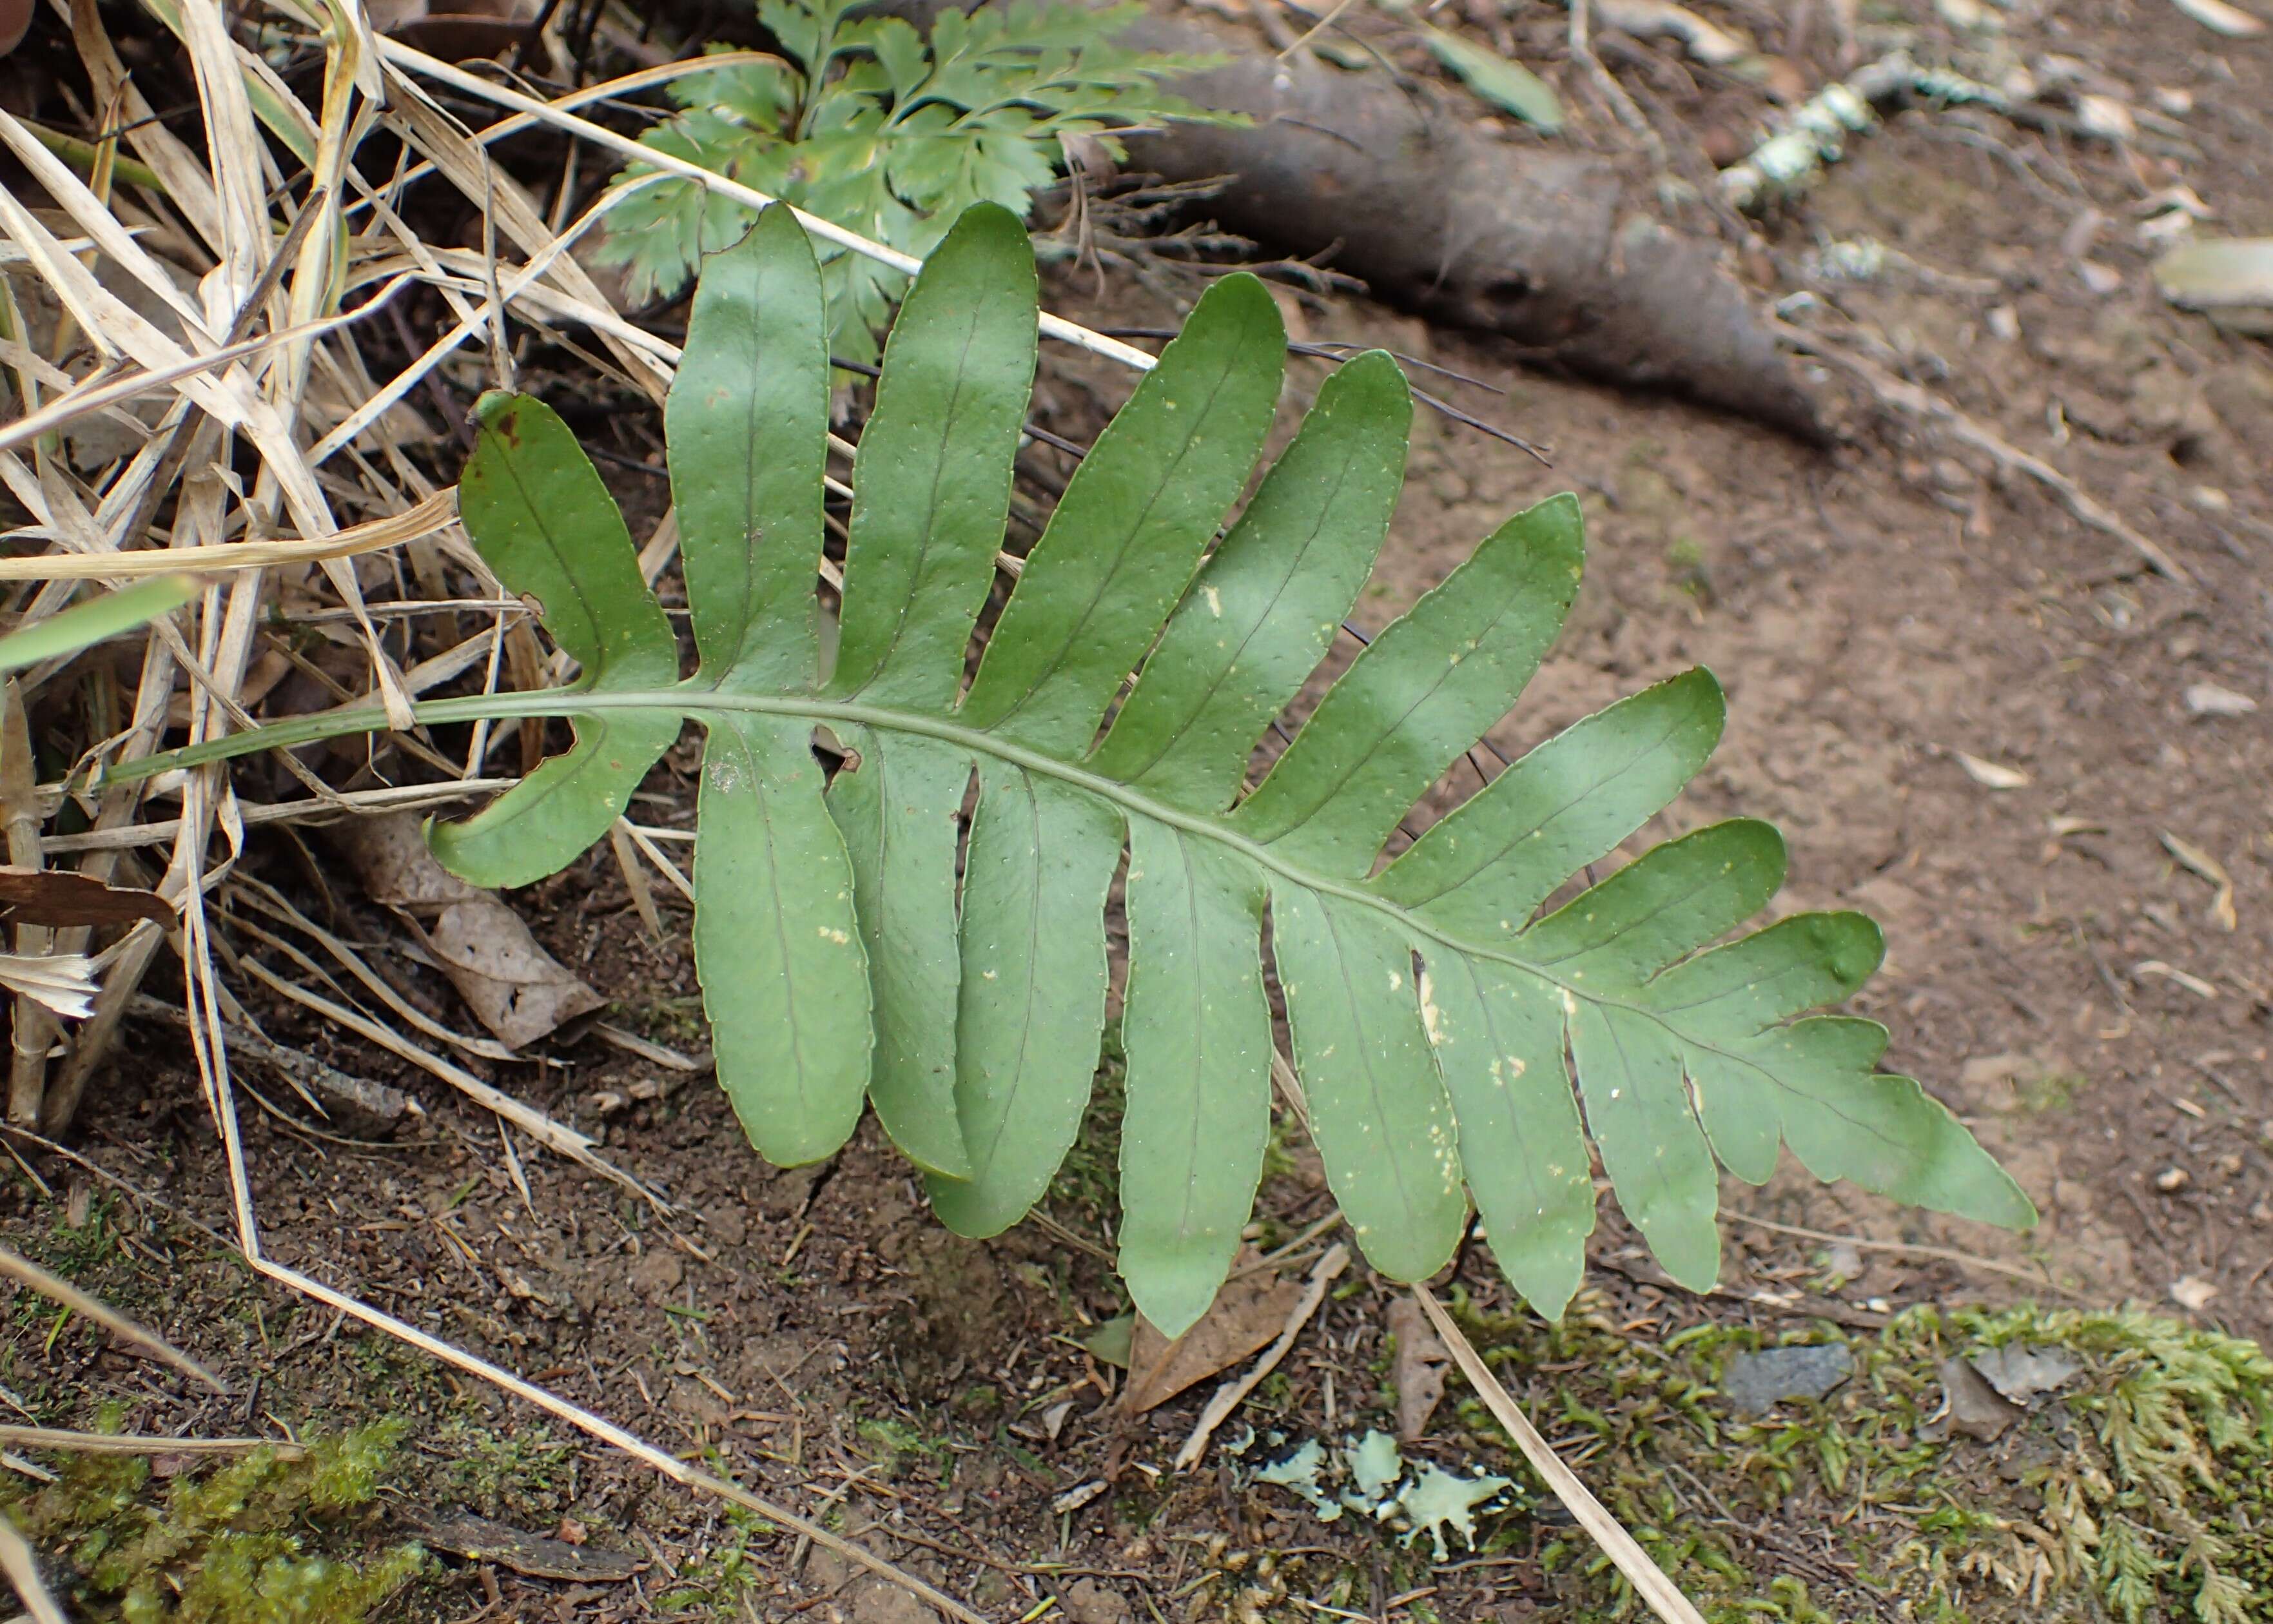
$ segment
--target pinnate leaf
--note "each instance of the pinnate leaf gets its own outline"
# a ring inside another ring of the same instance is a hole
[[[1034,348],[1030,252],[1008,216],[979,209],[946,236],[892,338],[858,462],[837,668],[826,674],[814,623],[828,361],[820,342],[825,277],[784,210],[714,262],[669,416],[699,668],[691,679],[599,479],[553,414],[530,399],[486,401],[461,500],[472,538],[581,669],[566,689],[426,702],[423,722],[566,715],[577,745],[434,845],[460,870],[498,883],[557,870],[600,834],[686,719],[703,726],[694,943],[722,1082],[759,1150],[778,1162],[826,1156],[851,1132],[865,1098],[926,1176],[937,1214],[965,1235],[998,1234],[1040,1200],[1082,1125],[1108,1005],[1108,899],[1127,853],[1121,1268],[1139,1308],[1171,1336],[1198,1318],[1225,1276],[1250,1210],[1268,1130],[1274,974],[1312,1137],[1369,1261],[1392,1278],[1424,1278],[1452,1255],[1474,1202],[1501,1267],[1542,1312],[1559,1313],[1579,1283],[1594,1215],[1590,1139],[1622,1206],[1674,1279],[1703,1289],[1718,1275],[1717,1169],[1763,1180],[1786,1145],[1814,1173],[1977,1220],[2026,1224],[2029,1203],[1949,1112],[1909,1079],[1879,1074],[1883,1028],[1818,1010],[1857,991],[1879,962],[1878,929],[1857,914],[1804,914],[1729,941],[1782,883],[1783,846],[1766,823],[1726,821],[1647,849],[1534,921],[1576,870],[1617,856],[1703,763],[1722,727],[1722,694],[1706,673],[1677,675],[1539,744],[1392,858],[1383,854],[1451,763],[1498,723],[1547,652],[1577,592],[1582,551],[1577,504],[1556,498],[1513,518],[1349,665],[1253,788],[1248,762],[1322,658],[1371,567],[1397,494],[1411,400],[1388,357],[1348,362],[1219,543],[1277,415],[1284,350],[1275,305],[1251,278],[1223,278],[1086,458],[993,627],[983,625]],[[131,775],[381,724],[376,710],[299,719],[131,765]]]

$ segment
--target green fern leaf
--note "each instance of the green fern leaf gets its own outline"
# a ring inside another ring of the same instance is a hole
[[[1590,1137],[1624,1209],[1674,1278],[1700,1289],[1715,1281],[1718,1168],[1760,1181],[1787,1144],[1813,1173],[1989,1222],[2030,1222],[2029,1201],[1948,1112],[1909,1079],[1879,1074],[1879,1026],[1808,1011],[1846,998],[1877,968],[1879,931],[1857,914],[1805,914],[1724,943],[1781,885],[1784,850],[1768,825],[1739,819],[1665,842],[1535,920],[1575,870],[1607,857],[1677,794],[1719,738],[1722,695],[1703,671],[1659,683],[1542,743],[1384,865],[1399,821],[1512,704],[1551,644],[1577,592],[1583,551],[1577,504],[1558,497],[1512,519],[1352,662],[1256,786],[1251,753],[1321,660],[1381,549],[1400,482],[1411,398],[1388,356],[1362,356],[1339,372],[1219,543],[1213,538],[1255,470],[1280,395],[1285,335],[1263,286],[1244,275],[1217,282],[1077,470],[964,682],[1001,538],[1036,350],[1032,252],[1014,214],[984,203],[964,212],[909,292],[859,447],[834,665],[814,634],[828,375],[822,269],[786,209],[707,266],[666,417],[698,666],[681,680],[678,651],[599,480],[556,417],[528,397],[486,401],[461,500],[469,534],[510,590],[530,594],[581,675],[569,688],[425,703],[421,720],[566,715],[577,745],[470,820],[431,831],[444,860],[484,883],[519,883],[566,865],[604,831],[685,720],[707,730],[695,868],[695,949],[722,1080],[757,1149],[776,1162],[825,1156],[851,1132],[865,1097],[927,1179],[935,1210],[964,1234],[999,1233],[1039,1199],[1081,1127],[1106,1014],[1107,895],[1127,853],[1121,1267],[1137,1306],[1170,1335],[1197,1319],[1227,1274],[1251,1208],[1269,1124],[1272,973],[1284,992],[1296,1071],[1330,1180],[1370,1262],[1402,1280],[1441,1268],[1476,1205],[1502,1267],[1534,1306],[1557,1315],[1579,1284],[1594,1214]],[[136,764],[135,774],[384,724],[369,706],[291,722]],[[815,731],[849,754],[825,785]]]
[[[670,92],[683,109],[641,136],[642,144],[729,177],[893,247],[926,256],[969,206],[990,200],[1024,217],[1032,194],[1055,179],[1061,136],[1095,135],[1115,157],[1124,156],[1114,131],[1175,120],[1236,124],[1160,89],[1161,80],[1208,65],[1206,59],[1133,52],[1113,42],[1142,8],[1025,4],[940,12],[927,41],[903,19],[856,18],[860,0],[759,0],[758,18],[791,60],[724,66],[676,80]],[[616,180],[647,182],[608,214],[596,258],[625,267],[634,302],[677,294],[704,255],[733,243],[752,222],[749,211],[683,177],[657,179],[634,162]],[[824,256],[830,327],[840,356],[866,362],[906,278],[874,261],[830,248]]]

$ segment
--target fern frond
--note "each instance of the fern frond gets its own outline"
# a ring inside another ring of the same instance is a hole
[[[1384,866],[1399,821],[1514,703],[1562,628],[1583,568],[1578,505],[1562,496],[1513,517],[1352,662],[1256,786],[1250,754],[1317,666],[1372,569],[1400,486],[1411,397],[1393,360],[1373,353],[1342,367],[1219,545],[1213,540],[1259,461],[1280,396],[1286,339],[1268,291],[1244,274],[1218,282],[1079,466],[964,684],[967,653],[993,580],[1034,362],[1037,304],[1031,248],[1009,210],[969,208],[928,260],[894,327],[858,459],[834,665],[815,629],[829,366],[822,267],[787,208],[707,264],[665,422],[699,667],[682,681],[676,647],[613,507],[559,417],[529,396],[486,400],[461,499],[469,533],[508,589],[530,595],[581,675],[573,688],[429,703],[420,718],[568,715],[577,746],[433,843],[446,862],[481,883],[516,884],[565,866],[603,834],[686,719],[705,728],[694,941],[722,1080],[758,1151],[779,1162],[829,1154],[871,1098],[950,1226],[982,1237],[1014,1224],[1043,1192],[1081,1124],[1106,1016],[1107,891],[1127,853],[1128,969],[1121,1267],[1138,1307],[1172,1335],[1202,1313],[1230,1267],[1263,1166],[1273,1038],[1266,970],[1282,989],[1313,1132],[1334,1191],[1373,1265],[1407,1281],[1443,1267],[1475,1205],[1502,1267],[1542,1312],[1558,1315],[1578,1285],[1594,1214],[1589,1134],[1624,1207],[1674,1278],[1700,1290],[1717,1277],[1717,1167],[1761,1181],[1787,1145],[1814,1174],[1994,1223],[2029,1222],[2029,1201],[1948,1112],[1909,1079],[1878,1073],[1882,1027],[1808,1011],[1848,997],[1879,965],[1879,930],[1858,914],[1804,914],[1722,944],[1782,883],[1784,850],[1768,825],[1733,820],[1659,846],[1538,920],[1539,906],[1661,811],[1703,763],[1721,731],[1722,694],[1701,670],[1661,683],[1542,743]],[[287,724],[137,765],[136,773],[379,723],[370,711]],[[826,784],[811,744],[820,726],[850,756]],[[956,821],[975,784],[977,806],[959,861]]]
[[[1227,122],[1161,89],[1161,80],[1208,65],[1203,59],[1132,51],[1114,42],[1141,8],[1038,3],[941,11],[927,42],[904,19],[857,18],[860,0],[761,0],[758,15],[790,60],[737,64],[682,78],[671,88],[682,110],[641,137],[644,145],[701,165],[912,255],[927,255],[967,207],[988,200],[1024,217],[1032,194],[1055,179],[1062,137],[1095,135],[1116,158],[1124,155],[1113,132],[1176,119]],[[702,257],[736,241],[752,222],[749,212],[688,179],[659,180],[611,210],[596,254],[601,262],[624,266],[634,303],[677,294]],[[873,261],[830,250],[823,254],[824,282],[839,355],[867,362],[905,279]],[[654,172],[634,162],[617,177],[619,184]]]

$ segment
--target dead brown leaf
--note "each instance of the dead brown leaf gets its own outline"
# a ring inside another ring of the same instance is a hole
[[[1393,1377],[1397,1398],[1398,1435],[1400,1442],[1412,1443],[1422,1435],[1444,1391],[1452,1356],[1414,1298],[1400,1296],[1389,1306],[1388,1327],[1396,1342]]]
[[[523,51],[522,64],[540,73],[549,71],[551,59],[536,22],[545,8],[529,0],[378,0],[368,8],[374,27],[445,62],[459,64],[499,56],[518,47]]]
[[[403,914],[432,959],[484,1026],[501,1041],[516,1048],[536,1041],[574,1018],[601,1007],[604,999],[538,944],[521,915],[495,893],[473,887],[447,872],[428,851],[414,814],[346,821],[334,833],[372,898]]]
[[[1257,1352],[1277,1337],[1302,1293],[1300,1284],[1264,1267],[1242,1274],[1260,1259],[1251,1249],[1244,1249],[1234,1266],[1232,1276],[1202,1320],[1172,1343],[1141,1314],[1137,1319],[1129,1361],[1130,1378],[1124,1400],[1129,1414],[1141,1414]]]
[[[0,867],[0,922],[54,927],[109,925],[145,919],[170,929],[176,921],[174,908],[154,891],[136,887],[115,887],[86,874],[67,870],[44,870],[6,864]]]
[[[1984,1442],[1993,1441],[2026,1413],[2022,1408],[2003,1397],[1969,1362],[1957,1356],[1944,1360],[1939,1372],[1945,1392],[1945,1413],[1931,1424],[1945,1432],[1954,1430]]]

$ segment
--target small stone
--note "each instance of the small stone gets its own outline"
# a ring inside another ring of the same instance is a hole
[[[747,1236],[748,1222],[745,1209],[737,1202],[726,1201],[707,1211],[704,1215],[705,1228],[709,1237],[725,1246],[738,1247],[744,1244]]]
[[[684,1279],[684,1265],[675,1252],[657,1248],[648,1251],[632,1268],[630,1279],[634,1289],[649,1299],[657,1299],[676,1289]]]
[[[1092,1579],[1086,1578],[1076,1581],[1061,1596],[1061,1605],[1069,1624],[1131,1624],[1136,1615],[1130,1604],[1121,1594]]]
[[[1849,1380],[1854,1370],[1853,1356],[1844,1344],[1833,1343],[1779,1348],[1735,1354],[1727,1361],[1721,1388],[1733,1408],[1743,1414],[1761,1416],[1786,1399],[1819,1399]]]
[[[2183,1167],[2172,1166],[2157,1174],[2154,1180],[2155,1187],[2163,1193],[2174,1194],[2186,1189],[2191,1183],[2191,1175]]]
[[[881,1577],[864,1581],[848,1595],[844,1613],[851,1624],[938,1624],[938,1614],[910,1591]]]
[[[2184,691],[2185,706],[2190,714],[2200,717],[2234,717],[2253,714],[2258,708],[2257,701],[2247,695],[2213,683],[2203,682],[2191,685]]]
[[[2174,1302],[2191,1312],[2201,1312],[2219,1295],[2217,1285],[2195,1276],[2186,1276],[2172,1283],[2169,1289],[2169,1294]]]

